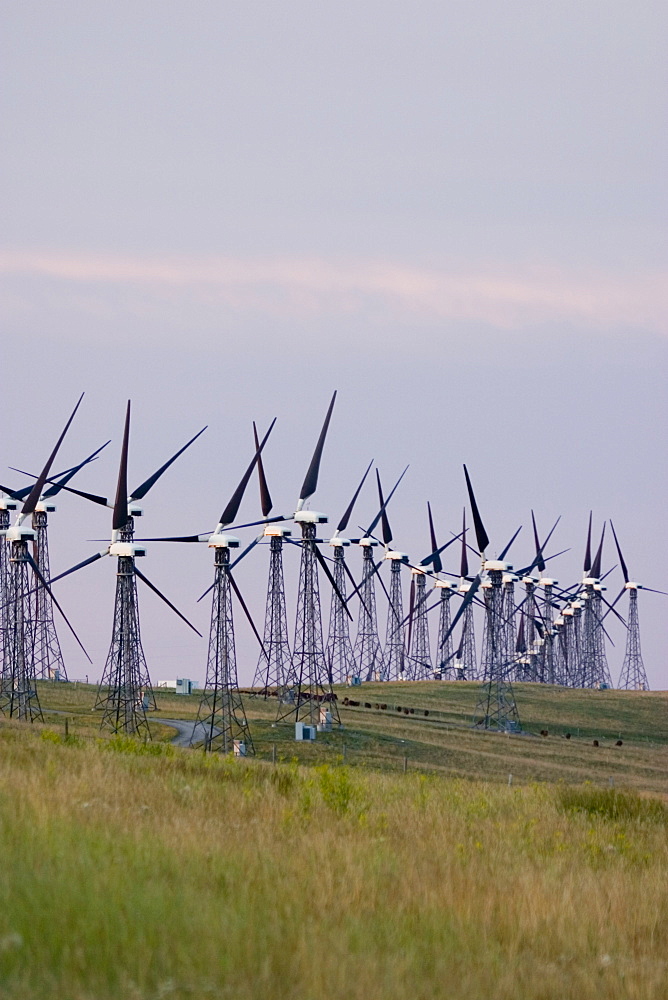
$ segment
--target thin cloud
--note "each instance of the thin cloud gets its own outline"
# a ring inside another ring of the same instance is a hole
[[[482,267],[476,271],[458,265],[424,268],[383,260],[333,260],[303,257],[257,258],[161,256],[150,257],[119,254],[77,254],[61,252],[6,252],[0,253],[0,275],[41,277],[79,287],[107,285],[140,288],[155,294],[169,287],[170,295],[181,291],[192,297],[214,298],[240,311],[300,317],[337,313],[349,316],[369,312],[422,320],[481,322],[503,330],[522,329],[535,324],[564,321],[595,329],[625,326],[666,333],[668,308],[665,276],[652,271],[631,274],[568,272],[552,267]]]

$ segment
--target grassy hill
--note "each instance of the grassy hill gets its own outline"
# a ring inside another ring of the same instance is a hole
[[[290,725],[273,726],[277,700],[248,694],[244,700],[259,758],[297,759],[304,764],[345,762],[351,766],[403,772],[404,767],[465,778],[501,782],[551,782],[613,784],[668,796],[668,692],[640,692],[576,690],[529,683],[514,686],[524,733],[520,735],[492,734],[472,730],[470,725],[478,687],[475,683],[426,682],[377,684],[337,689],[343,730],[319,735],[315,745],[295,743]],[[38,687],[47,725],[61,729],[67,716],[71,731],[96,737],[100,717],[91,712],[95,689],[85,685],[57,685],[45,683]],[[159,723],[160,717],[195,719],[200,696],[183,697],[157,690],[158,712],[150,718],[155,739],[169,740],[174,731]],[[342,704],[347,697],[361,703],[353,707]]]

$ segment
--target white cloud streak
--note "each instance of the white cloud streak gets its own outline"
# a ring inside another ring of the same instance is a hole
[[[600,272],[567,271],[546,265],[466,268],[460,264],[421,267],[383,260],[342,260],[311,257],[242,258],[210,256],[136,256],[124,254],[0,251],[0,276],[39,278],[81,288],[107,286],[145,291],[152,295],[185,293],[189,298],[213,299],[236,310],[280,318],[311,319],[320,315],[348,315],[376,313],[404,320],[482,322],[504,332],[552,322],[567,323],[594,330],[625,327],[667,333],[668,299],[666,275],[648,271],[623,275]]]

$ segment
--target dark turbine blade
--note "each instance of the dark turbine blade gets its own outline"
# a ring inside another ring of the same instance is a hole
[[[585,574],[588,574],[591,568],[591,545],[592,523],[592,511],[590,511],[589,518],[587,538],[585,556],[583,566]]]
[[[142,500],[145,496],[163,474],[190,445],[208,428],[205,426],[181,448],[163,465],[138,487],[132,494],[129,499],[132,500]]]
[[[610,520],[611,528],[618,553],[625,583],[629,583],[629,577],[627,567],[623,557],[616,533],[614,528],[614,524]]]
[[[381,482],[378,469],[376,469],[377,487],[380,506],[380,514],[382,535],[385,546],[389,546],[393,538],[393,536],[386,511],[386,505],[384,501]]]
[[[468,606],[473,600],[481,582],[481,578],[479,573],[472,582],[468,591],[465,595],[460,606],[455,615],[447,632],[441,642],[441,650],[445,645],[447,640],[452,633],[459,620]]]
[[[352,620],[352,615],[347,607],[346,600],[341,593],[325,560],[315,542],[314,543],[314,552],[318,561],[326,575],[331,586],[344,609],[348,617]]]
[[[299,500],[304,501],[316,492],[320,464],[326,437],[336,398],[338,392],[334,391],[324,422],[321,432],[301,489]]]
[[[135,565],[134,567],[134,571],[137,576],[180,618],[199,636],[202,637],[202,635],[196,627],[190,623],[188,619],[173,605],[165,595],[161,593],[158,589]]]
[[[381,507],[365,533],[366,536],[371,535],[386,510],[389,503],[394,493],[408,470],[409,466],[406,466],[387,498],[383,503],[381,500]],[[382,497],[382,489],[378,494]]]
[[[500,560],[504,560],[513,543],[522,529],[522,526],[520,526],[502,551],[499,557]]]
[[[372,467],[373,461],[369,463],[369,464],[347,508],[337,526],[337,532],[345,531],[349,522],[355,504],[363,486],[371,467]]]
[[[535,546],[536,558],[535,566],[541,573],[545,571],[545,564],[542,555],[534,512],[532,509],[531,514]]]
[[[601,566],[603,547],[606,526],[606,522],[604,522],[602,531],[601,540],[595,557],[591,567],[591,573],[594,578],[599,579],[601,572]]]
[[[484,527],[479,511],[466,465],[464,465],[465,478],[471,507],[478,548],[481,555],[485,553],[489,543],[489,539]]]
[[[94,461],[99,453],[109,445],[109,440],[80,463],[58,478],[55,484],[42,495],[44,499],[50,498],[57,495],[70,480],[86,465]]]
[[[249,481],[259,457],[274,426],[276,419],[275,417],[257,449],[252,460],[241,479],[237,487],[220,517],[220,522],[223,526],[231,524],[236,517],[242,500]]]
[[[463,578],[467,578],[469,573],[468,556],[466,538],[466,512],[464,507],[463,518],[462,543],[462,547],[460,567],[460,576]]]
[[[273,506],[267,483],[260,451],[260,444],[255,423],[253,420],[253,428],[255,448],[258,455],[257,462],[259,483],[262,515],[267,518]]]
[[[434,570],[438,575],[442,570],[442,561],[440,557],[440,551],[438,548],[435,532],[430,504],[428,500],[427,504],[430,533],[430,539],[432,547],[432,553],[429,558],[433,564]]]
[[[88,660],[92,665],[92,661],[86,650],[73,627],[52,591],[49,584],[45,579],[35,561],[26,549],[26,557],[34,572],[46,590],[54,604],[60,613],[72,634]]]
[[[98,552],[55,577],[52,577],[49,581],[49,585],[54,583],[96,561],[109,553],[105,550],[104,552]]]
[[[40,475],[34,485],[25,502],[21,512],[23,515],[32,514],[35,510],[38,501],[40,497],[45,483],[49,475],[51,467],[64,438],[71,424],[83,398],[84,393],[82,393],[57,442]]]
[[[265,659],[268,659],[267,653],[264,646],[263,642],[255,625],[249,610],[239,588],[230,571],[230,566],[227,569],[227,576],[245,615],[248,620],[261,648],[262,653]]]
[[[127,478],[130,418],[131,403],[128,399],[120,461],[116,495],[114,504],[112,522],[112,530],[116,531],[124,527],[129,520],[128,507]]]

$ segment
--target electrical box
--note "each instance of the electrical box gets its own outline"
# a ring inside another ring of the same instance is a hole
[[[192,693],[193,681],[185,678],[177,678],[176,681],[175,693],[178,695],[189,695]]]
[[[348,686],[361,686],[362,682],[360,676],[356,675],[350,675],[347,679]]]
[[[315,741],[316,737],[316,727],[299,722],[295,723],[295,741]]]
[[[236,757],[245,757],[247,754],[247,748],[245,742],[241,740],[233,740],[233,755]]]
[[[331,731],[332,727],[332,713],[325,707],[321,705],[319,713],[319,720],[318,731],[324,732]]]

